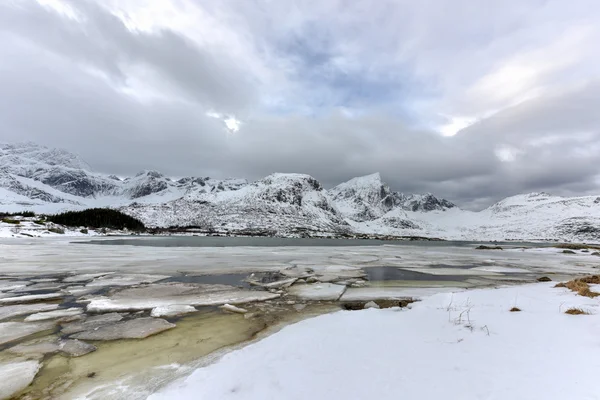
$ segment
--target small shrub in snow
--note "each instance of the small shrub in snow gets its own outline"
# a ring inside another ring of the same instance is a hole
[[[559,244],[554,246],[554,247],[559,248],[572,250],[593,249],[600,249],[600,247],[591,245],[584,244],[570,243],[562,243],[564,244]]]
[[[589,315],[589,313],[579,308],[569,308],[566,312],[565,310],[565,314],[574,315]]]
[[[570,290],[575,292],[580,295],[585,297],[594,298],[600,296],[600,293],[595,292],[590,289],[589,284],[600,284],[600,275],[593,275],[591,276],[585,277],[572,280],[565,283],[560,283],[554,286],[557,287],[564,287]]]
[[[10,224],[20,224],[20,220],[16,220],[7,218],[3,218],[5,219],[2,219],[2,222]]]
[[[475,248],[478,250],[502,250],[504,249],[500,246],[491,246],[481,245]]]
[[[521,312],[522,310],[517,307],[513,307],[508,311],[513,312]]]

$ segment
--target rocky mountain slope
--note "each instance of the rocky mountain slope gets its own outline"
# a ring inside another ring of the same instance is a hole
[[[138,218],[151,227],[194,227],[206,231],[238,232],[245,231],[285,235],[351,234],[355,233],[395,235],[425,236],[467,240],[548,239],[589,241],[600,240],[600,196],[564,198],[541,193],[535,193],[510,197],[480,212],[463,211],[447,200],[428,194],[405,194],[393,191],[382,180],[378,173],[352,179],[326,191],[315,178],[301,174],[272,174],[251,184],[243,179],[213,179],[206,177],[185,177],[177,180],[167,177],[156,171],[143,171],[132,177],[123,178],[95,172],[79,157],[64,150],[51,149],[31,143],[21,144],[0,144],[0,211],[32,210],[41,213],[53,213],[66,210],[94,207],[113,207]]]

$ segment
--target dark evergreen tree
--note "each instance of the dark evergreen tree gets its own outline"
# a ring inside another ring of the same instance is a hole
[[[55,215],[48,216],[47,219],[55,223],[68,226],[82,226],[94,228],[127,229],[135,231],[141,231],[145,230],[144,224],[139,220],[116,210],[104,208],[94,208],[81,211],[71,211]]]

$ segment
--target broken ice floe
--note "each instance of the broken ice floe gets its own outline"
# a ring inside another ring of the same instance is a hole
[[[169,278],[171,276],[163,275],[139,274],[113,274],[109,275],[104,275],[94,279],[94,280],[85,286],[92,287],[115,286],[128,286],[146,283],[150,283]]]
[[[42,356],[46,354],[51,354],[60,352],[72,357],[79,357],[89,353],[95,351],[96,347],[88,343],[76,339],[60,340],[53,339],[49,340],[39,340],[36,342],[25,343],[9,348],[8,352],[28,356]]]
[[[25,296],[12,297],[0,298],[0,306],[8,304],[31,303],[45,300],[56,300],[60,299],[64,297],[64,293],[50,293],[48,294],[24,295]]]
[[[6,280],[8,281],[0,280],[0,291],[10,291],[20,289],[26,287],[26,286],[31,284],[31,282],[25,281],[14,281]]]
[[[8,362],[0,363],[0,391],[0,399],[8,399],[21,391],[30,385],[42,365],[37,361],[31,360],[21,361]]]
[[[20,304],[16,305],[0,306],[0,321],[6,319],[22,315],[33,313],[55,310],[60,306],[57,304],[53,304],[38,303],[34,304]]]
[[[320,300],[336,301],[340,298],[346,289],[346,286],[329,283],[317,283],[313,284],[310,284],[290,287],[289,294],[305,300],[311,300],[315,301]]]
[[[180,283],[159,283],[130,288],[119,291],[108,297],[92,298],[87,307],[88,312],[130,311],[149,310],[158,307],[174,305],[207,306],[230,304],[240,304],[257,301],[262,301],[276,298],[280,295],[261,291],[252,291],[225,285],[215,285]]]
[[[151,314],[152,317],[172,317],[186,314],[196,312],[196,308],[188,305],[181,305],[173,304],[175,305],[160,306],[152,309]]]
[[[93,330],[107,324],[120,321],[123,319],[123,316],[117,313],[110,313],[89,317],[83,322],[78,322],[70,323],[62,325],[61,334],[70,334],[88,330]]]
[[[243,314],[247,313],[249,311],[248,310],[229,304],[225,304],[219,307],[222,308],[220,309],[234,313]]]
[[[93,329],[84,331],[73,335],[72,338],[76,339],[91,340],[102,340],[100,341],[123,339],[142,339],[169,329],[175,328],[176,325],[169,322],[163,319],[149,317],[127,320],[105,324]]]
[[[340,299],[342,301],[359,301],[382,300],[386,299],[391,300],[411,299],[443,292],[455,292],[465,290],[460,288],[446,287],[422,288],[390,287],[366,287],[364,288],[351,288],[347,289]]]
[[[114,272],[106,272],[102,273],[92,273],[82,274],[70,276],[64,279],[63,278],[63,282],[68,283],[78,283],[90,281],[96,278],[97,278],[112,274]]]
[[[45,312],[41,312],[27,316],[25,319],[26,322],[31,322],[65,317],[69,317],[79,315],[83,313],[83,309],[74,307],[74,308],[63,309]]]
[[[29,336],[41,332],[53,329],[55,326],[54,322],[39,323],[7,322],[2,322],[0,325],[0,345],[12,342]]]

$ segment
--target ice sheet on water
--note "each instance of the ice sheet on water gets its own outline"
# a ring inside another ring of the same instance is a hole
[[[147,337],[176,327],[177,326],[163,319],[147,317],[111,323],[89,330],[78,333],[71,337],[75,339],[92,340],[104,340],[131,339],[142,339]]]
[[[59,304],[53,304],[38,303],[34,304],[20,304],[16,305],[0,306],[0,321],[6,319],[14,317],[31,313],[54,310],[58,308]]]
[[[65,296],[63,293],[51,293],[47,294],[26,295],[22,296],[0,298],[0,306],[9,304],[30,303],[39,301],[44,300],[55,300],[60,299]]]
[[[352,288],[347,289],[340,299],[342,301],[359,301],[380,300],[393,299],[414,298],[418,298],[438,293],[461,291],[465,289],[458,288],[437,286],[439,287],[421,288],[399,287],[374,287]]]
[[[167,275],[137,274],[110,274],[112,275],[107,275],[96,278],[85,286],[91,287],[114,286],[127,286],[139,284],[144,283],[151,283],[171,277]]]
[[[29,360],[27,361],[20,361],[0,363],[0,385],[0,399],[7,399],[18,393],[30,385],[41,366],[41,364],[37,361]]]
[[[88,312],[126,311],[149,310],[154,308],[175,305],[208,306],[227,304],[240,304],[257,301],[262,301],[276,298],[281,295],[262,291],[252,291],[225,285],[217,285],[182,283],[158,283],[122,290],[107,298],[92,299],[87,306]]]
[[[6,322],[0,323],[0,345],[8,343],[34,334],[40,332],[46,331],[51,329],[55,326],[53,322],[39,323]]]
[[[170,305],[166,306],[162,306],[152,309],[151,314],[152,317],[170,317],[177,316],[189,313],[192,313],[198,311],[194,307],[187,305]]]
[[[292,286],[289,290],[289,294],[305,300],[338,300],[347,288],[343,285],[339,285],[330,283],[316,283],[314,284],[309,284],[296,286]]]
[[[27,322],[31,322],[59,318],[63,317],[67,317],[79,315],[83,313],[83,309],[75,307],[74,308],[62,309],[53,311],[43,312],[38,313],[30,315],[24,319]]]

